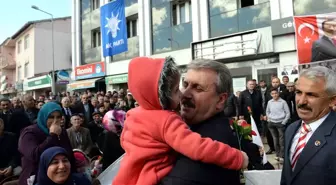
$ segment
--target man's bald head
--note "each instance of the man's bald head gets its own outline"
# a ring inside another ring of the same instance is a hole
[[[27,108],[33,108],[35,106],[35,102],[33,96],[29,95],[25,95],[23,99],[23,103],[26,109]]]

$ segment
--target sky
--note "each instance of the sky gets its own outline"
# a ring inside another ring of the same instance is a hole
[[[50,18],[50,16],[46,14],[36,10],[32,9],[31,6],[34,5],[54,15],[54,18],[67,16],[71,16],[71,9],[72,7],[71,2],[74,0],[0,0],[0,44],[8,37],[10,37],[17,31],[26,23],[30,21]]]

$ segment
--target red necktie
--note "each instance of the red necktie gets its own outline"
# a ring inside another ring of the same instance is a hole
[[[303,122],[301,127],[299,140],[298,140],[297,144],[295,148],[295,151],[292,157],[291,164],[293,170],[299,157],[306,144],[306,138],[307,134],[311,131],[311,129],[308,125]]]
[[[336,39],[332,38],[332,40],[335,47],[336,45]]]

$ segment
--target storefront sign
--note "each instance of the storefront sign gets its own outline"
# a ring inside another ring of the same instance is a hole
[[[128,74],[120,74],[122,75],[109,76],[105,78],[106,85],[107,84],[118,84],[127,83],[128,81]]]
[[[67,85],[67,86],[69,90],[73,90],[84,89],[96,87],[95,86],[96,81],[100,79],[101,78],[94,78],[96,79],[81,80],[73,82]]]
[[[89,64],[80,66],[75,68],[75,74],[76,80],[83,79],[98,77],[105,76],[105,63],[103,62],[99,62],[97,63]]]
[[[25,89],[25,91],[27,90],[31,90],[44,88],[51,87],[51,80],[49,75],[45,75],[45,76],[38,77],[27,80],[27,89]]]
[[[63,70],[59,70],[61,71],[58,71],[57,76],[57,84],[69,84],[69,82],[71,79],[71,78],[68,71]]]
[[[293,33],[295,32],[294,25],[293,17],[287,17],[282,19],[272,20],[271,24],[272,34],[274,36],[284,35],[286,34]]]

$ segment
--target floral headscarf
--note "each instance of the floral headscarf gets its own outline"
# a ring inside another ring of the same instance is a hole
[[[102,122],[105,129],[108,131],[115,132],[113,133],[119,134],[121,133],[123,126],[124,128],[124,123],[126,115],[126,112],[122,110],[113,110],[109,111],[105,114]]]

